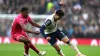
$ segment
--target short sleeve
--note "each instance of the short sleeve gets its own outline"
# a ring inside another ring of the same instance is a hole
[[[19,23],[23,21],[19,18],[17,18],[16,21],[18,23]]]
[[[32,20],[28,15],[28,22],[32,22]]]

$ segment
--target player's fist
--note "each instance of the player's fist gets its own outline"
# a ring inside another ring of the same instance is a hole
[[[38,35],[39,33],[40,35],[40,31],[35,31],[34,34]]]
[[[61,1],[59,4],[59,6],[64,6],[65,3]]]
[[[48,37],[45,39],[49,41],[51,38],[52,37]]]

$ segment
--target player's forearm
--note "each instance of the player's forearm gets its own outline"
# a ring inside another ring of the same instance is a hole
[[[44,24],[40,29],[41,34],[46,38],[45,35],[44,31],[46,27],[45,26]]]
[[[25,32],[30,33],[34,33],[32,30],[24,29]]]
[[[41,26],[40,25],[35,23],[34,26],[40,28]]]
[[[33,26],[40,28],[41,26],[40,25],[36,23],[32,23]]]

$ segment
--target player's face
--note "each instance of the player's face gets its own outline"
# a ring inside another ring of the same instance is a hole
[[[22,14],[24,18],[27,18],[28,17],[28,13],[30,12],[26,11],[23,11]]]
[[[55,15],[55,19],[58,20],[62,19],[61,18],[59,15]]]

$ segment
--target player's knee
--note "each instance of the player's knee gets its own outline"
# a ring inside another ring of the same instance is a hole
[[[31,41],[27,39],[25,42],[28,43]]]
[[[64,43],[69,44],[70,42],[71,41],[68,40],[64,41]]]
[[[25,43],[29,43],[31,41],[28,39],[24,39],[23,43],[24,42]]]
[[[65,42],[68,44],[71,42],[69,41]]]
[[[69,43],[69,39],[65,37],[66,38],[64,38],[61,40],[65,43]]]
[[[27,43],[31,41],[27,38],[23,36],[21,36],[19,40],[21,42]]]

